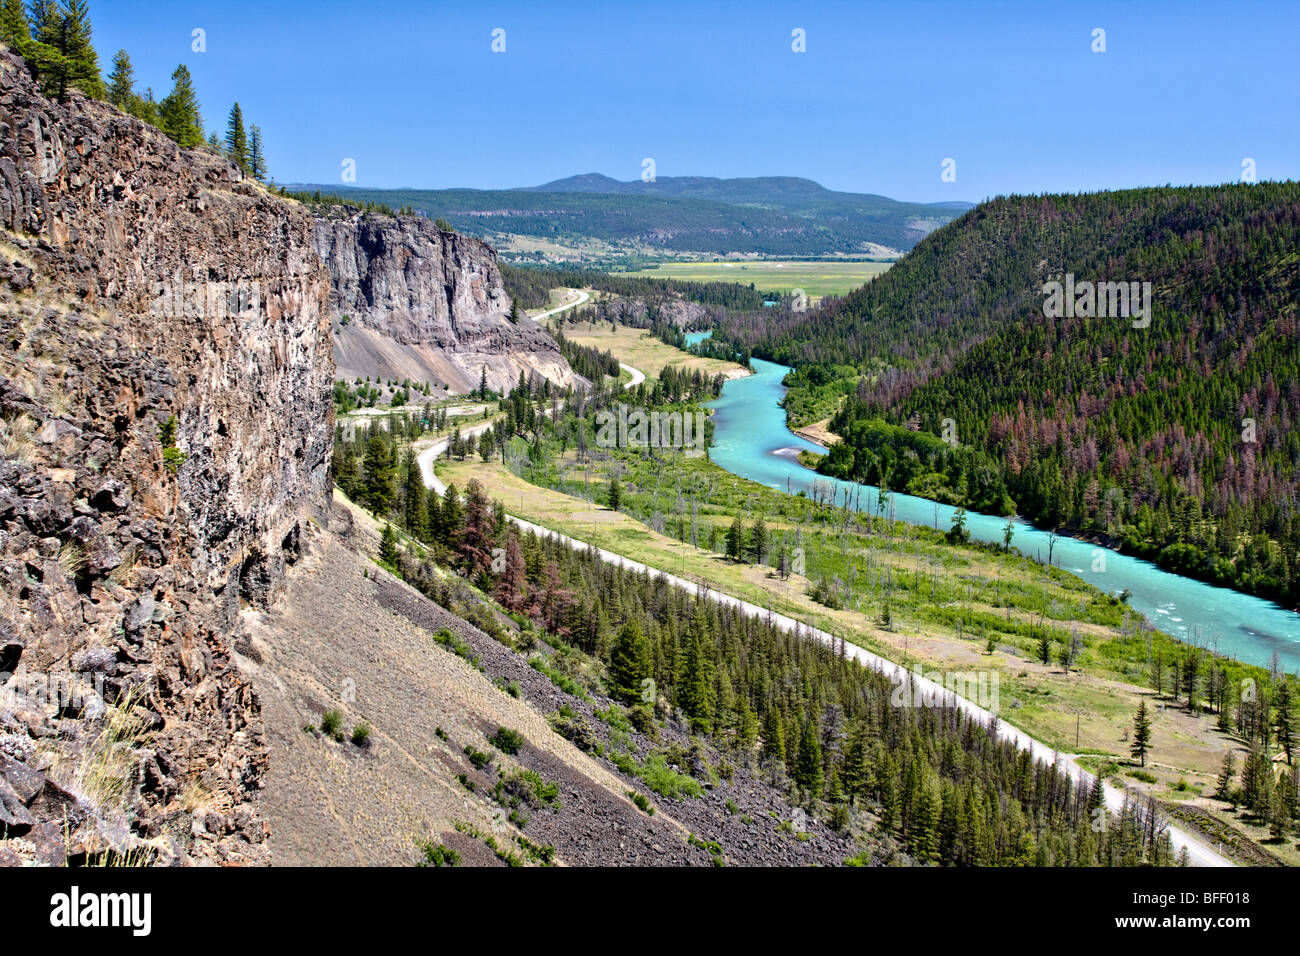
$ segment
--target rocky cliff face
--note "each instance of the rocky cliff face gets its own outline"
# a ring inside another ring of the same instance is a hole
[[[505,392],[517,383],[520,372],[540,375],[563,387],[581,383],[548,333],[529,319],[509,322],[510,302],[503,288],[495,251],[476,239],[442,231],[424,217],[389,217],[341,208],[316,220],[315,247],[330,271],[335,353],[339,378],[350,379],[359,376],[448,386],[449,392],[462,393],[478,387],[485,367],[490,388]]]
[[[310,513],[325,502],[333,424],[328,275],[315,253],[314,221],[300,208],[271,196],[223,160],[202,151],[184,151],[147,125],[78,96],[60,105],[38,95],[20,58],[0,54],[0,506],[0,862],[90,860],[115,851],[139,860],[261,860],[266,829],[249,807],[266,758],[256,701],[230,660],[242,606],[273,599]]]

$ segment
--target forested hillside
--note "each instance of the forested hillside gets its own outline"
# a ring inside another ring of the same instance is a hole
[[[994,457],[1020,513],[1048,527],[1094,533],[1180,572],[1291,602],[1300,599],[1300,516],[1297,512],[1300,439],[1295,426],[1300,397],[1297,297],[1300,292],[1300,183],[1149,189],[1094,194],[1002,198],[982,205],[927,239],[882,278],[813,312],[766,317],[730,314],[720,334],[762,356],[802,367],[853,361],[862,377],[831,428],[842,434],[857,420],[881,419],[941,434],[943,418],[953,419],[957,439]],[[1151,282],[1153,312],[1147,328],[1125,318],[1045,318],[1043,284],[1071,274],[1079,281]],[[864,445],[856,472],[870,471],[871,453]]]

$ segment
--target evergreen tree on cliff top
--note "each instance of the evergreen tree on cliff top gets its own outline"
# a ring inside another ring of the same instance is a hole
[[[249,127],[249,170],[254,179],[264,183],[268,181],[269,175],[264,154],[264,148],[262,134],[259,126],[254,124]]]
[[[204,141],[199,105],[188,68],[181,63],[172,74],[174,85],[172,91],[160,104],[161,130],[183,147],[200,146]]]
[[[125,49],[121,49],[114,55],[112,71],[108,79],[107,96],[109,103],[118,108],[129,112],[134,98],[134,71],[129,55]]]
[[[225,147],[228,155],[246,174],[251,172],[248,141],[240,105],[236,102],[229,113],[225,141]]]
[[[30,24],[27,17],[22,0],[4,0],[0,5],[0,40],[21,55],[26,55],[31,41]]]
[[[70,88],[76,88],[92,98],[103,98],[105,91],[96,52],[91,42],[92,29],[86,0],[69,0],[61,5],[51,0],[35,0],[32,5],[28,36],[24,41],[19,11],[7,5],[0,13],[0,27],[7,41],[28,59],[45,95],[65,101]]]

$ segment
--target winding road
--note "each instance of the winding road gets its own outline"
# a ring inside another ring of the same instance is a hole
[[[540,321],[556,314],[586,303],[590,298],[590,293],[577,289],[569,289],[565,297],[570,300],[559,306],[530,317],[535,321]]]
[[[646,377],[644,373],[633,367],[620,362],[620,368],[629,372],[631,376],[631,380],[623,386],[626,389],[630,389],[644,382]]]

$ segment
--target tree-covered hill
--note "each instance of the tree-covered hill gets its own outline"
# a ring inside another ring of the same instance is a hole
[[[877,247],[906,251],[930,231],[959,215],[965,204],[927,204],[900,202],[881,196],[830,191],[811,181],[789,177],[720,180],[704,177],[661,178],[654,182],[623,183],[594,173],[532,188],[501,190],[448,189],[444,190],[306,186],[294,188],[327,190],[359,203],[372,202],[413,209],[444,219],[458,230],[498,244],[511,235],[562,242],[598,241],[629,253],[722,255],[740,253],[795,257],[878,252]]]
[[[757,316],[729,314],[721,334],[763,356],[805,368],[855,361],[862,378],[831,427],[846,434],[854,421],[878,419],[941,434],[943,418],[952,418],[958,439],[995,459],[1021,514],[1045,526],[1098,534],[1171,569],[1293,603],[1300,600],[1300,411],[1300,184],[1289,182],[995,199],[928,237],[883,277],[810,313]],[[1151,282],[1152,310],[1148,327],[1125,318],[1045,317],[1043,285],[1068,275],[1079,281]],[[855,471],[870,472],[870,450],[864,447]]]

